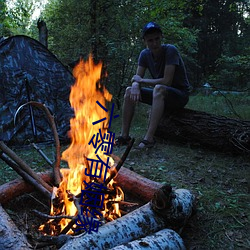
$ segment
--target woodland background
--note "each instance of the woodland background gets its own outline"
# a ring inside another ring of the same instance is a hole
[[[249,89],[250,85],[250,2],[246,0],[159,0],[87,0],[83,1],[73,0],[20,0],[10,1],[0,0],[0,36],[7,36],[23,34],[38,39],[37,21],[39,17],[46,22],[49,32],[48,47],[67,67],[81,56],[85,58],[92,53],[96,61],[102,60],[104,66],[103,69],[108,72],[108,77],[102,80],[112,94],[119,108],[123,92],[136,70],[138,55],[140,51],[144,46],[141,36],[141,30],[144,24],[150,21],[155,21],[161,25],[164,33],[164,42],[176,45],[180,51],[186,64],[189,78],[195,90],[201,87],[207,82],[216,89],[221,89],[237,91],[245,91]],[[40,15],[35,15],[40,8]]]

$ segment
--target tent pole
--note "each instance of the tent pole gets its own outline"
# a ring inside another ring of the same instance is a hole
[[[35,143],[36,141],[37,143],[37,132],[35,122],[34,116],[33,109],[31,105],[29,105],[29,110],[31,121],[32,130]],[[25,85],[27,94],[28,102],[30,102],[31,101],[29,89],[29,82],[27,78],[25,78]]]

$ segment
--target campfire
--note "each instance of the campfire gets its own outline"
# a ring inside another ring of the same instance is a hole
[[[71,139],[71,144],[62,154],[62,159],[68,163],[69,169],[61,169],[62,177],[59,187],[54,189],[50,215],[56,218],[59,216],[66,216],[59,221],[59,225],[53,220],[49,220],[46,224],[41,226],[40,230],[46,234],[53,235],[57,235],[60,233],[73,233],[82,229],[89,232],[98,230],[99,225],[115,219],[121,217],[121,213],[119,209],[119,201],[124,201],[124,195],[122,189],[114,182],[112,178],[116,173],[116,164],[111,156],[115,135],[109,129],[109,119],[105,101],[111,102],[112,96],[105,87],[100,85],[100,79],[102,68],[102,63],[95,65],[91,56],[86,62],[80,60],[79,64],[74,68],[73,73],[76,80],[75,84],[71,87],[70,102],[75,114],[70,123],[71,128],[69,132]],[[73,225],[68,223],[73,221],[76,223]],[[71,217],[74,219],[67,219]]]
[[[115,135],[111,130],[111,120],[116,118],[113,104],[110,115],[105,102],[111,102],[112,95],[100,83],[102,63],[95,65],[91,56],[85,63],[82,59],[73,71],[76,81],[71,90],[70,101],[75,116],[70,120],[70,128],[69,135],[71,139],[71,144],[62,154],[62,160],[67,162],[68,168],[60,168],[61,157],[60,152],[60,145],[53,117],[44,105],[34,102],[30,102],[21,106],[17,112],[25,106],[29,104],[41,109],[45,112],[51,125],[54,136],[56,148],[56,160],[54,164],[47,160],[49,164],[53,166],[53,178],[48,172],[39,175],[32,170],[27,163],[15,154],[4,142],[0,141],[0,157],[24,179],[22,191],[27,192],[31,191],[26,184],[30,184],[34,187],[50,201],[50,214],[45,214],[38,211],[32,211],[47,221],[38,228],[45,238],[33,239],[32,242],[36,247],[54,245],[63,250],[80,248],[89,249],[114,249],[127,249],[124,244],[133,249],[137,249],[141,245],[155,247],[155,242],[165,249],[186,249],[179,234],[192,214],[195,203],[195,196],[189,191],[185,189],[179,189],[173,190],[171,186],[158,183],[143,177],[127,169],[122,166],[134,142],[133,138],[120,159],[112,154]],[[9,188],[0,186],[0,203],[7,203],[9,198]],[[20,244],[30,246],[25,237],[6,237],[4,244],[18,240]],[[124,201],[124,194],[131,194],[137,198],[139,203]],[[8,216],[4,211],[0,210],[1,215],[6,225],[10,222]],[[135,207],[124,212],[121,207]],[[34,145],[45,159],[44,153],[34,144]],[[16,190],[20,193],[20,186],[16,185]],[[6,232],[6,235],[15,235],[14,230],[13,233]],[[11,194],[16,183],[11,183],[12,187]],[[54,183],[53,187],[47,183]]]

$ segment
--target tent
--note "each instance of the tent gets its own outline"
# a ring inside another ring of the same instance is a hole
[[[55,120],[60,141],[67,140],[67,132],[70,127],[70,119],[74,114],[69,102],[70,87],[74,82],[74,78],[71,73],[46,47],[36,40],[26,36],[19,35],[0,40],[0,140],[7,142],[9,144],[23,144],[29,142],[45,142],[53,139],[53,134],[47,118],[44,111],[30,105],[24,106],[18,113],[14,122],[16,112],[20,106],[30,101],[38,102],[43,104],[49,109]]]

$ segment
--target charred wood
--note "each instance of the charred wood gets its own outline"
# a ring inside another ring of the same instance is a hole
[[[116,166],[114,171],[112,171],[109,177],[106,181],[105,180],[106,185],[115,177],[121,168],[125,161],[134,143],[135,139],[133,138],[132,138],[124,153]]]
[[[136,198],[145,203],[150,201],[157,190],[159,188],[163,185],[161,183],[155,182],[144,177],[126,168],[122,167],[114,180],[119,183],[119,186],[126,192],[130,193]],[[24,181],[25,180],[17,179],[10,182],[4,184],[0,186],[0,203],[4,204],[14,198],[26,193],[34,191],[34,187]],[[48,183],[53,183],[53,176],[51,172],[45,172],[43,173],[38,173],[39,178]]]

